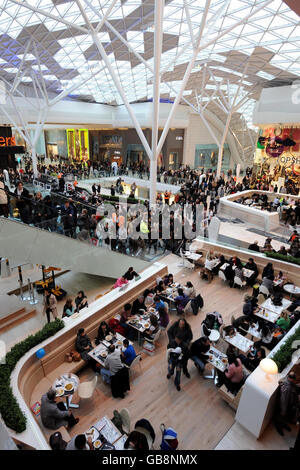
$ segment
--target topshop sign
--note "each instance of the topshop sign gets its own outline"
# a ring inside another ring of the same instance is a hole
[[[288,166],[289,165],[300,165],[300,157],[292,156],[283,156],[279,158],[280,163],[281,163]]]

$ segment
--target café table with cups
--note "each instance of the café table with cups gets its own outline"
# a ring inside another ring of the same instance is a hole
[[[106,358],[108,354],[108,349],[111,344],[115,345],[116,349],[122,350],[123,342],[125,338],[121,334],[117,333],[114,335],[107,335],[105,339],[106,340],[100,341],[100,345],[98,345],[88,353],[90,357],[94,359],[97,362],[103,367],[104,367],[104,363]],[[132,346],[132,342],[128,342],[131,344]]]
[[[284,298],[282,300],[282,305],[278,306],[279,305],[274,305],[271,299],[272,298],[269,298],[263,302],[260,306],[258,310],[254,312],[254,315],[259,317],[272,323],[276,323],[276,322],[280,316],[283,310],[287,309],[291,304],[291,301],[288,300]]]
[[[87,430],[85,433],[87,439],[91,438],[93,445],[94,450],[120,450],[124,449],[124,444],[128,436],[120,434],[121,433],[107,416],[104,416]],[[117,442],[121,439],[119,446],[116,446]]]
[[[232,336],[224,336],[225,341],[244,353],[247,353],[249,349],[253,346],[254,342],[253,341],[237,332]]]
[[[159,318],[159,314],[158,313],[154,307],[148,307],[147,311],[146,311],[142,309],[140,310],[141,314],[137,314],[131,317],[126,323],[131,327],[138,331],[138,341],[140,345],[141,343],[141,335],[151,326],[150,319],[150,315],[153,314],[157,316],[157,318]]]
[[[207,359],[209,364],[210,363],[213,367],[213,371],[212,375],[207,375],[203,376],[204,378],[213,379],[216,384],[217,382],[217,369],[223,372],[225,371],[228,365],[228,360],[227,355],[221,352],[216,348],[212,346],[211,345],[210,349],[207,354],[208,359]]]
[[[293,295],[296,296],[300,295],[300,288],[292,284],[285,284],[283,287],[284,291],[290,294],[290,300]]]
[[[159,295],[162,299],[163,300],[167,301],[170,305],[170,313],[172,309],[173,310],[177,312],[176,304],[175,303],[175,299],[178,295],[178,290],[179,288],[183,288],[180,283],[173,283],[162,292]]]
[[[54,383],[53,382],[53,387],[56,391],[56,397],[65,398],[66,404],[66,409],[73,408],[77,408],[80,406],[77,404],[72,404],[72,398],[79,385],[80,381],[77,375],[70,373],[66,373],[56,379]]]

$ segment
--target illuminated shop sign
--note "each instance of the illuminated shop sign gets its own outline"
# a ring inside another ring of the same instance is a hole
[[[16,146],[16,142],[15,137],[0,137],[0,147],[14,147]]]

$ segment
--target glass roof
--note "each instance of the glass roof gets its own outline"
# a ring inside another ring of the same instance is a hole
[[[0,0],[0,76],[12,84],[20,66],[23,70],[21,81],[24,86],[31,87],[33,73],[40,81],[42,73],[48,92],[59,94],[77,84],[82,84],[75,90],[70,90],[69,97],[81,100],[111,104],[122,104],[123,102],[95,44],[87,22],[94,28],[101,43],[129,101],[134,102],[152,99],[153,57],[155,32],[154,27],[154,0],[58,0]],[[236,86],[243,77],[240,90],[241,98],[249,92],[249,100],[241,110],[246,120],[251,123],[252,106],[263,87],[289,84],[300,77],[300,27],[298,15],[285,3],[280,0],[274,0],[257,13],[251,16],[243,24],[230,28],[261,5],[266,4],[266,0],[211,0],[203,31],[201,45],[207,45],[200,51],[183,95],[195,106],[200,94],[204,103],[217,90],[208,73],[203,75],[203,63],[207,63],[225,94],[227,87],[226,82]],[[179,90],[187,66],[193,54],[193,46],[196,42],[202,23],[206,0],[165,0],[163,23],[163,45],[161,57],[161,97],[173,100]],[[248,64],[247,72],[243,76],[246,60]],[[226,32],[221,38],[216,38],[222,31]],[[107,12],[106,21],[100,21]],[[83,6],[85,19],[79,5]]]

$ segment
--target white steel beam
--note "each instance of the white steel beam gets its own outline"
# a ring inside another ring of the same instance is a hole
[[[154,207],[156,203],[157,170],[157,161],[158,155],[157,150],[159,121],[160,99],[160,69],[162,49],[163,27],[163,20],[164,4],[165,0],[155,0],[155,12],[154,35],[154,69],[153,92],[153,105],[152,128],[152,157],[150,163],[150,206]]]
[[[33,12],[55,21],[58,22],[62,23],[71,28],[75,28],[84,33],[85,34],[89,34],[89,30],[75,23],[71,23],[60,16],[58,17],[49,13],[48,13],[44,10],[35,7],[31,5],[26,1],[18,0],[10,0],[10,2],[22,7],[25,7]]]
[[[192,44],[194,49],[196,48],[196,44],[194,35],[193,30],[191,19],[189,11],[189,6],[188,8],[187,0],[184,0],[184,7],[186,15],[186,19],[188,24],[189,30],[190,35]]]
[[[196,42],[196,47],[194,51],[192,59],[189,63],[183,78],[180,90],[173,104],[162,133],[159,141],[157,151],[156,153],[159,154],[161,150],[169,130],[174,114],[183,95],[183,92],[185,88],[191,72],[194,66],[195,61],[198,54],[200,50],[200,43],[205,26],[206,20],[210,6],[211,0],[206,0],[205,8],[202,17],[201,21],[200,30]]]
[[[151,149],[147,141],[139,123],[129,102],[115,71],[112,66],[100,40],[88,17],[85,12],[84,8],[81,4],[80,0],[75,0],[88,27],[91,35],[98,50],[109,72],[118,91],[129,114],[133,122],[137,132],[148,156],[150,160],[152,155]],[[85,2],[88,0],[84,0]]]
[[[245,65],[242,76],[239,81],[239,85],[233,97],[232,103],[229,96],[228,102],[229,100],[230,104],[230,109],[228,109],[228,113],[225,126],[222,137],[219,147],[218,156],[217,171],[216,175],[218,179],[219,178],[221,174],[222,159],[223,155],[225,141],[228,133],[230,123],[232,116],[232,114],[236,111],[235,104],[240,92],[241,86],[242,88],[244,78],[247,72],[248,67],[249,63],[250,60],[248,59]],[[229,81],[228,82],[228,95],[230,91]]]

